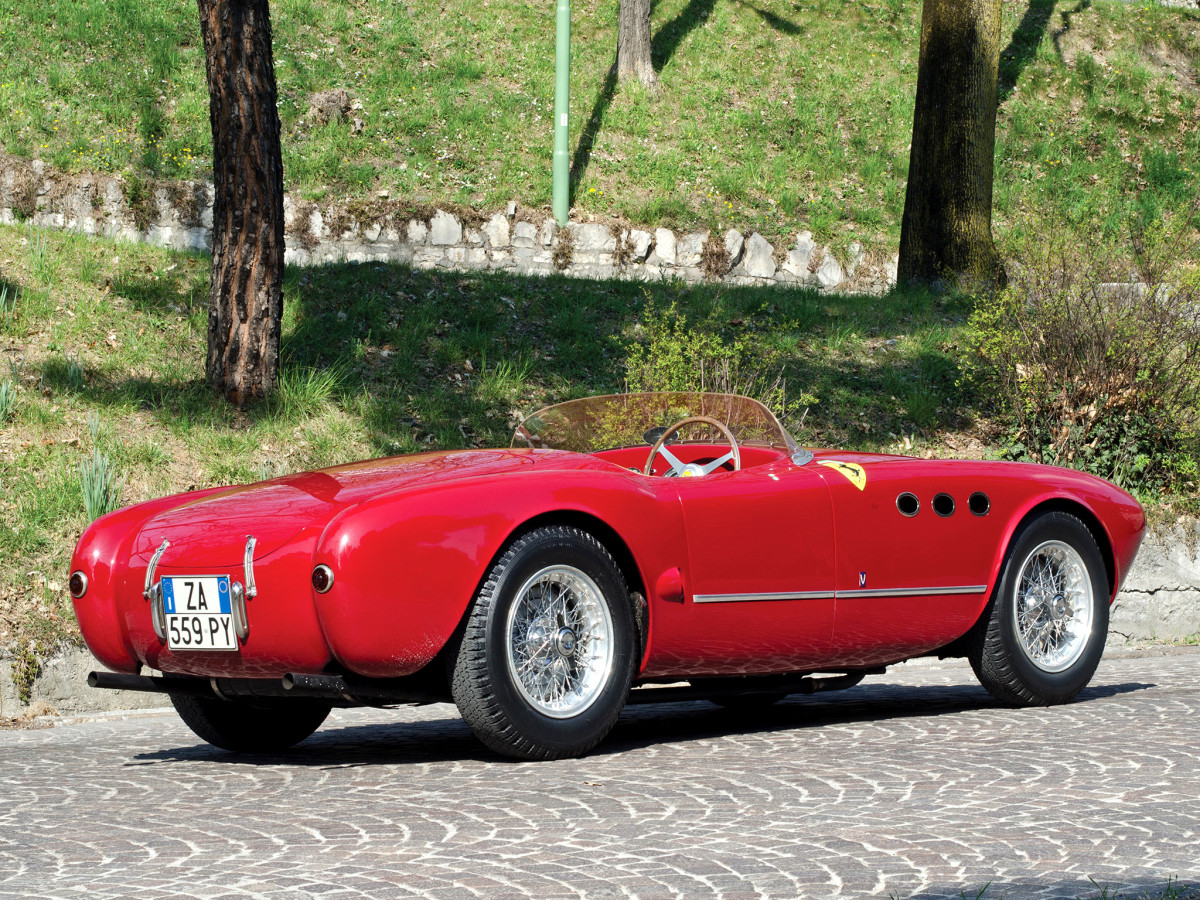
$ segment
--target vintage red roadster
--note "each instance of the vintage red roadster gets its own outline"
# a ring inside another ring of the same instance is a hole
[[[526,418],[509,448],[420,454],[362,462],[247,485],[191,492],[135,505],[100,518],[80,537],[68,582],[84,639],[108,671],[91,673],[92,686],[165,692],[195,734],[221,748],[248,752],[284,749],[314,733],[333,707],[453,701],[480,740],[500,753],[529,760],[585,754],[610,731],[625,703],[700,698],[746,707],[797,693],[850,687],[889,664],[920,655],[964,656],[998,702],[1017,706],[1061,703],[1074,698],[1092,677],[1103,650],[1111,603],[1134,558],[1146,524],[1132,496],[1103,480],[1071,470],[1019,463],[936,460],[800,448],[765,406],[744,397],[707,394],[630,394],[563,402]]]

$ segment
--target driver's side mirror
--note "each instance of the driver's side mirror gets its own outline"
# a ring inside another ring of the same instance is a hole
[[[668,426],[659,426],[648,429],[644,432],[643,439],[647,445],[653,446],[668,430]],[[670,444],[674,443],[681,438],[677,430],[665,443]]]

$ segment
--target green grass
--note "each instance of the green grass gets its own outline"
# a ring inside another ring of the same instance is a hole
[[[572,146],[578,212],[655,225],[755,228],[774,238],[806,228],[837,248],[859,239],[869,248],[894,253],[905,195],[921,4],[896,0],[662,0],[653,7],[654,54],[663,89],[653,96],[635,86],[616,88],[607,77],[615,53],[616,2],[579,0],[573,6]],[[275,0],[272,5],[286,185],[308,199],[369,197],[386,189],[393,199],[497,208],[510,199],[545,208],[550,198],[553,15],[543,4],[481,4],[467,0],[355,3],[326,0]],[[1092,237],[1117,235],[1131,207],[1150,217],[1198,189],[1200,93],[1200,12],[1143,3],[1006,0],[996,171],[996,216],[999,232],[1068,226]],[[4,0],[0,44],[0,149],[74,171],[125,172],[135,192],[150,179],[204,177],[211,168],[207,97],[195,6],[178,0]],[[308,99],[313,92],[341,87],[361,103],[359,134],[347,123],[321,126],[307,121]]]
[[[203,486],[253,481],[277,474],[376,456],[428,449],[507,445],[515,418],[546,404],[577,396],[623,390],[631,348],[650,312],[675,306],[689,333],[704,336],[705,346],[736,344],[767,351],[792,400],[802,399],[789,423],[807,443],[936,452],[948,432],[971,427],[957,381],[955,340],[968,314],[967,300],[908,291],[886,297],[822,296],[811,291],[621,282],[419,271],[396,265],[368,264],[287,271],[279,390],[266,402],[242,413],[213,393],[204,375],[208,258],[19,227],[0,227],[0,258],[11,261],[4,274],[20,302],[0,341],[9,361],[8,418],[0,424],[0,555],[0,646],[34,641],[48,648],[76,635],[64,583],[73,542],[94,516],[111,506]]]

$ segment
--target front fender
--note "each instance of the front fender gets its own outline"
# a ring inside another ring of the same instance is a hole
[[[1109,602],[1115,599],[1140,546],[1146,527],[1145,514],[1137,500],[1126,492],[1103,479],[1081,472],[1053,467],[1024,464],[1031,470],[1037,487],[1012,507],[1002,538],[998,544],[989,579],[989,591],[983,598],[989,598],[997,585],[1008,550],[1019,527],[1039,508],[1058,508],[1070,511],[1083,509],[1093,521],[1085,523],[1102,531],[1097,537],[1101,552],[1112,567]],[[1030,472],[1022,473],[1027,486]]]
[[[666,533],[663,548],[682,543],[680,527],[649,485],[622,472],[556,471],[495,478],[481,478],[400,491],[365,501],[333,517],[319,540],[313,563],[327,565],[334,571],[334,586],[326,593],[313,595],[323,633],[335,658],[350,670],[368,677],[396,677],[413,673],[429,663],[452,636],[488,569],[507,541],[533,518],[556,512],[582,513],[603,520],[630,546],[640,567],[643,562],[636,548],[645,545],[657,528]]]

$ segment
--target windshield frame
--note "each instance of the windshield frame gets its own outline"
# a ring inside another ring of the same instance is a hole
[[[689,409],[688,415],[710,415],[733,427],[727,419],[733,410],[750,410],[757,416],[762,426],[773,429],[778,440],[737,438],[739,445],[777,447],[786,450],[790,456],[801,448],[771,410],[758,400],[741,395],[699,391],[639,392],[582,397],[546,406],[524,417],[513,432],[510,448],[563,449],[590,454],[625,447],[642,446],[641,433],[622,436],[630,439],[621,443],[606,443],[601,439],[587,449],[555,445],[563,442],[547,442],[537,429],[527,426],[557,420],[573,432],[577,444],[587,444],[595,435],[594,424],[601,410],[625,410],[632,406],[644,410]],[[725,416],[720,415],[723,407],[727,411]]]

